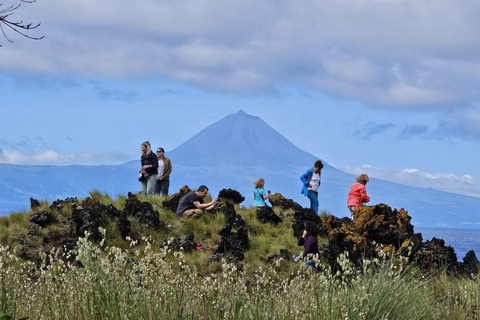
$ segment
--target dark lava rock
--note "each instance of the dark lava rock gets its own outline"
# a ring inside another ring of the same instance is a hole
[[[468,274],[472,274],[477,275],[479,271],[480,263],[476,256],[474,250],[469,250],[463,260],[463,264],[461,264],[461,268]]]
[[[218,198],[229,200],[236,204],[238,204],[242,203],[245,199],[238,191],[231,189],[222,189],[219,193]]]
[[[29,220],[31,223],[39,225],[40,227],[44,227],[52,223],[53,221],[53,216],[51,212],[49,211],[42,211],[40,212],[31,214]]]
[[[194,241],[194,235],[192,232],[183,238],[175,238],[171,240],[166,240],[162,242],[161,246],[164,247],[168,247],[168,248],[173,250],[180,251],[191,252],[196,249],[197,244]]]
[[[279,254],[276,253],[267,257],[267,262],[271,262],[277,259],[282,258],[287,261],[291,259],[293,257],[287,249],[281,249]]]
[[[168,209],[172,211],[172,212],[176,212],[179,203],[181,199],[184,196],[188,193],[192,191],[186,184],[185,186],[180,189],[178,193],[173,194],[169,199],[163,201],[162,204],[163,207]]]
[[[121,211],[116,208],[111,204],[104,206],[103,209],[104,210],[106,215],[117,223],[118,228],[123,239],[124,239],[130,234],[131,228],[131,222],[128,220],[126,212],[122,210]]]
[[[333,270],[339,268],[336,259],[343,251],[348,251],[350,261],[358,266],[360,265],[362,258],[369,259],[378,257],[378,248],[390,256],[398,254],[408,259],[402,260],[402,263],[413,263],[425,271],[437,270],[441,267],[446,267],[448,271],[464,273],[478,272],[478,262],[473,252],[466,257],[466,262],[462,264],[458,263],[456,254],[451,246],[445,246],[445,240],[434,238],[430,241],[422,242],[422,234],[414,234],[413,227],[410,222],[411,218],[404,209],[393,209],[383,203],[375,206],[361,206],[354,216],[354,220],[330,216],[325,225],[329,241],[327,249],[321,248],[322,255],[327,258]]]
[[[147,225],[151,226],[155,228],[160,227],[166,228],[166,223],[160,220],[158,211],[154,209],[150,202],[143,202],[139,201],[135,195],[129,193],[125,205],[124,211],[127,216],[133,216],[137,218],[141,224]]]
[[[305,229],[307,221],[312,221],[316,225],[317,229],[317,234],[322,235],[326,235],[326,232],[324,228],[321,220],[319,216],[311,209],[302,208],[295,210],[294,214],[294,218],[292,226],[293,231],[296,238],[300,237]]]
[[[235,259],[228,256],[222,253],[217,252],[213,252],[208,258],[208,261],[213,262],[220,262],[224,261],[229,264],[233,264],[237,262]]]
[[[244,252],[250,249],[250,246],[248,236],[248,231],[242,227],[238,229],[236,233],[232,232],[232,228],[230,225],[226,225],[220,230],[219,234],[221,238],[221,241],[217,249],[214,253],[228,254],[228,253],[232,255],[235,261],[242,261],[244,258]]]
[[[279,193],[275,193],[275,194],[268,198],[268,199],[272,206],[279,206],[284,209],[291,209],[295,210],[302,209],[302,206],[297,203],[291,199],[288,199],[284,197]]]
[[[212,209],[212,214],[216,214],[223,213],[225,217],[225,223],[234,227],[235,228],[239,228],[245,226],[245,222],[241,216],[241,215],[237,214],[235,210],[235,206],[231,200],[224,199],[222,198],[219,203],[213,211]]]
[[[410,222],[411,218],[404,209],[397,211],[396,209],[392,211],[390,207],[384,204],[380,204],[375,206],[364,206],[360,207],[353,221],[348,218],[338,218],[334,216],[330,216],[327,220],[325,227],[329,241],[329,253],[327,257],[332,266],[336,265],[336,260],[338,256],[345,251],[349,251],[349,257],[352,262],[359,265],[361,258],[369,259],[377,256],[376,245],[384,245],[384,251],[394,252],[400,248],[403,243],[413,237],[413,227]]]
[[[30,199],[31,209],[33,210],[41,206],[40,202],[38,200],[31,198]]]
[[[276,225],[281,222],[284,221],[277,215],[276,215],[272,208],[268,206],[264,206],[262,207],[258,207],[256,210],[257,219],[262,223],[264,224],[269,223]]]
[[[428,270],[437,270],[441,266],[446,266],[448,269],[455,268],[458,264],[456,255],[453,248],[450,246],[445,246],[445,243],[443,239],[438,239],[434,237],[431,241],[426,240],[419,249],[414,256],[414,261],[417,265],[423,269]]]
[[[95,201],[90,198],[86,198],[82,203],[75,208],[72,214],[72,218],[75,224],[76,230],[76,235],[82,238],[87,230],[90,235],[89,239],[95,242],[99,242],[103,239],[103,235],[99,232],[99,227],[102,227],[106,225],[106,220],[103,214],[104,212],[102,207],[103,205]]]
[[[69,197],[64,200],[60,200],[58,199],[52,203],[52,205],[48,208],[51,210],[56,210],[61,213],[64,206],[75,208],[78,204],[79,203],[76,197]]]
[[[128,220],[126,212],[119,210],[112,205],[104,205],[90,198],[86,198],[81,204],[77,205],[72,214],[71,220],[67,217],[64,222],[67,229],[73,223],[78,237],[83,237],[85,232],[88,231],[91,235],[92,241],[101,241],[103,235],[98,231],[98,227],[106,228],[108,219],[115,221],[117,224],[119,232],[124,239],[130,234],[131,228],[131,222]]]

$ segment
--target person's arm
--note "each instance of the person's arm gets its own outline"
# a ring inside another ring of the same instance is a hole
[[[265,191],[264,189],[260,189],[261,192],[262,190],[261,194],[259,191],[259,195],[263,198],[261,199],[265,200],[267,199],[266,193],[265,195]]]
[[[172,167],[170,159],[167,159],[167,165],[167,169],[164,173],[160,178],[162,180],[166,177],[168,177],[172,171]]]
[[[156,155],[152,152],[148,157],[149,162],[151,162],[151,164],[147,164],[142,166],[142,168],[146,170],[148,168],[153,168],[158,169],[158,159]]]
[[[303,246],[305,242],[305,239],[302,237],[301,236],[298,240],[297,245],[299,246]]]
[[[300,179],[304,185],[309,186],[307,187],[311,187],[310,183],[309,183],[311,175],[310,177],[310,170],[308,170],[303,174],[301,175]]]
[[[360,189],[360,197],[362,200],[362,202],[366,203],[370,201],[370,197],[367,195],[365,185],[364,187]]]
[[[196,208],[200,209],[207,210],[207,211],[213,209],[218,202],[218,200],[216,199],[214,199],[208,203],[201,203],[198,201],[193,202],[193,204]]]
[[[304,245],[307,233],[307,232],[308,231],[304,230],[302,235],[298,240],[297,244],[298,246],[302,246]]]

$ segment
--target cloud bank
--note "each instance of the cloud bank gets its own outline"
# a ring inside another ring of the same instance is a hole
[[[36,32],[46,36],[44,40],[32,41],[14,38],[15,44],[3,46],[0,69],[54,75],[76,74],[87,77],[103,77],[113,79],[165,77],[190,83],[205,89],[244,94],[272,91],[283,85],[307,86],[331,95],[351,98],[382,107],[409,108],[439,108],[465,106],[478,102],[480,95],[476,84],[480,79],[479,45],[477,31],[480,27],[480,3],[469,1],[429,1],[397,0],[383,1],[365,0],[343,1],[309,0],[301,2],[268,0],[264,1],[242,1],[198,0],[165,1],[147,0],[133,3],[123,0],[50,0],[22,6],[22,20],[43,23]]]
[[[407,169],[399,170],[375,167],[365,164],[360,167],[341,166],[337,168],[348,173],[359,175],[366,172],[370,177],[393,182],[405,185],[423,188],[430,188],[443,191],[471,196],[480,197],[480,179],[467,175],[458,176],[453,174],[443,173],[435,173],[423,172],[417,169]]]

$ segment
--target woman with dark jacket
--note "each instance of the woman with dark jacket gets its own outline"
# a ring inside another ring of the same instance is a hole
[[[147,142],[142,143],[141,148],[142,153],[141,160],[141,168],[138,173],[143,173],[143,176],[141,193],[145,195],[153,195],[154,186],[156,182],[158,174],[158,159],[156,155],[151,150],[150,142],[146,141]]]
[[[318,232],[318,227],[311,221],[307,221],[306,225],[306,229],[304,231],[302,235],[298,240],[298,245],[301,246],[303,245],[305,249],[302,255],[294,255],[295,263],[301,259],[309,259],[306,261],[306,265],[317,273],[321,271],[315,267],[315,263],[313,258],[320,259],[320,255],[319,251],[317,238]],[[311,257],[307,256],[311,253]]]

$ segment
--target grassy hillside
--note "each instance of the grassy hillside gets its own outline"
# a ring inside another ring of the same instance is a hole
[[[374,319],[479,319],[480,288],[476,274],[464,277],[450,276],[442,269],[428,274],[411,265],[399,265],[394,256],[388,257],[381,249],[376,259],[364,261],[361,267],[355,267],[344,254],[336,260],[343,270],[333,273],[325,260],[320,261],[321,273],[317,274],[306,268],[304,263],[294,263],[288,258],[282,258],[279,250],[287,250],[289,255],[302,252],[292,231],[293,215],[291,210],[273,209],[284,220],[277,225],[259,223],[255,208],[235,209],[245,222],[250,246],[242,261],[235,263],[209,261],[210,252],[177,250],[169,245],[176,239],[194,233],[194,241],[214,250],[220,243],[219,231],[225,226],[225,217],[222,213],[206,214],[197,220],[178,219],[172,211],[161,206],[164,199],[136,197],[141,201],[149,202],[158,213],[162,223],[154,227],[133,216],[127,217],[131,224],[129,235],[124,239],[115,219],[103,217],[99,241],[94,240],[92,235],[78,238],[70,227],[75,206],[42,203],[33,210],[0,218],[0,312],[16,318],[27,317],[34,319]],[[84,209],[96,201],[104,205],[94,208],[107,208],[108,204],[119,210],[125,209],[127,197],[121,196],[114,199],[98,192],[92,192],[90,199],[79,200]],[[30,216],[46,211],[52,212],[50,223],[42,227],[31,227]],[[75,243],[67,242],[66,238],[76,238]],[[319,243],[327,243],[327,238],[319,238]]]

